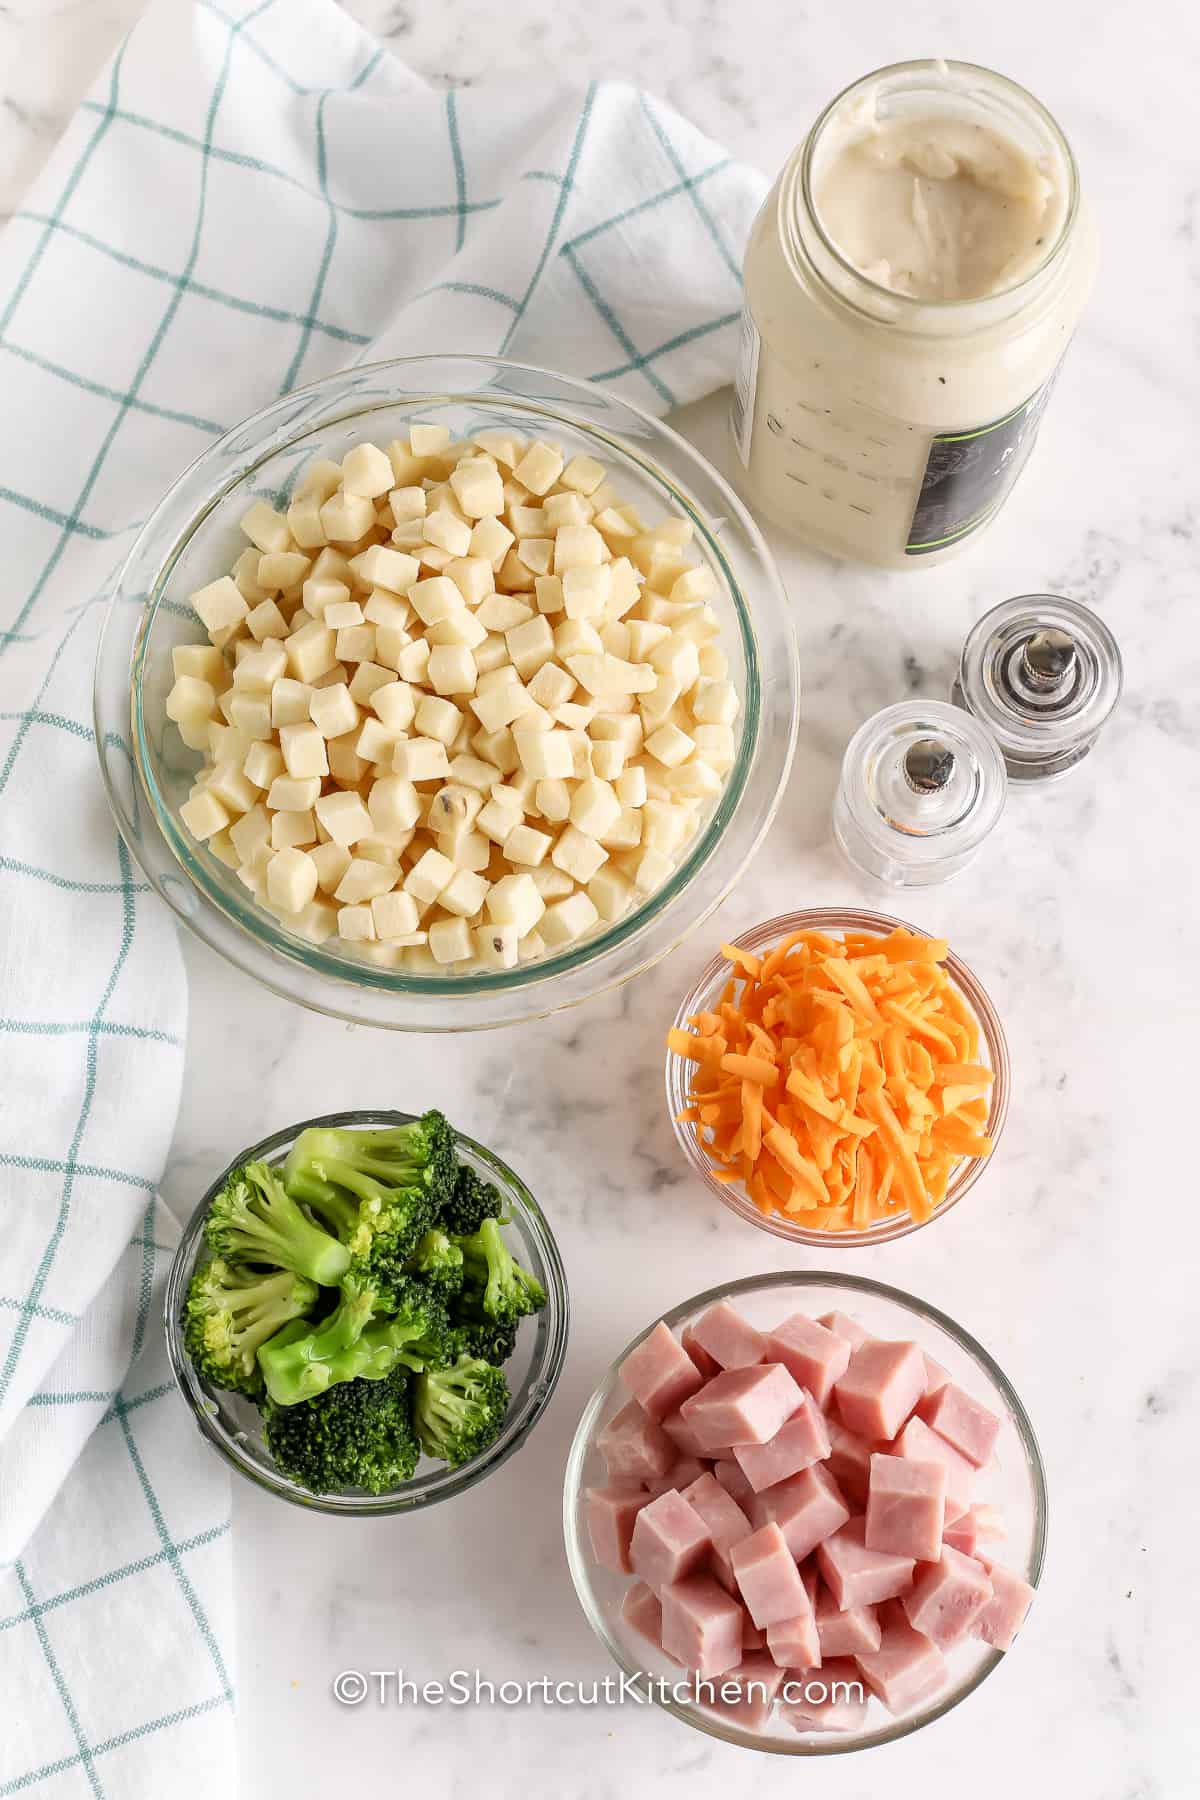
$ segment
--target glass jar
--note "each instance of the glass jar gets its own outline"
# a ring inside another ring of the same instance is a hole
[[[937,60],[906,63],[867,76],[833,100],[780,174],[752,228],[745,263],[745,306],[732,420],[744,492],[760,513],[834,555],[901,570],[944,561],[996,515],[1030,452],[1056,373],[1090,290],[1096,260],[1095,233],[1081,200],[1073,154],[1055,121],[1027,91],[985,68]],[[864,274],[838,248],[822,223],[814,195],[833,155],[872,123],[942,121],[983,127],[1028,157],[1048,185],[1044,240],[1010,285],[976,298],[927,299],[897,292]]]

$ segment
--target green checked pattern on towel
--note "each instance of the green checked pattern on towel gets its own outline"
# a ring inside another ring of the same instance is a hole
[[[663,106],[627,86],[552,89],[542,69],[506,86],[435,93],[372,42],[329,0],[157,0],[85,102],[46,172],[0,239],[0,508],[5,550],[0,587],[0,1123],[0,1509],[0,1792],[137,1799],[235,1793],[227,1481],[171,1395],[159,1321],[161,1286],[178,1228],[156,1196],[182,1084],[187,997],[174,929],[111,827],[97,776],[89,685],[105,599],[138,526],[171,480],[219,433],[274,397],[356,360],[451,350],[496,353],[589,377],[660,413],[729,379],[740,307],[740,252],[765,184]]]

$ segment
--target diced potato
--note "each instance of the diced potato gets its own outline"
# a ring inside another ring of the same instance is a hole
[[[500,777],[500,772],[497,766],[481,758],[465,754],[457,754],[449,765],[449,774],[452,782],[472,788],[485,793],[490,792],[496,785]]]
[[[570,738],[566,732],[556,728],[549,731],[536,730],[519,724],[512,731],[521,766],[538,780],[570,778],[573,774],[574,760]]]
[[[323,620],[327,610],[350,601],[350,589],[344,582],[328,576],[317,577],[313,576],[304,582],[302,590],[304,610],[315,619]]]
[[[415,686],[421,685],[425,679],[431,647],[424,638],[416,640],[402,650],[396,661],[395,667],[401,679]]]
[[[279,731],[280,747],[288,774],[294,777],[321,777],[329,773],[325,738],[315,724],[310,721],[287,725]]]
[[[617,740],[598,740],[591,745],[591,761],[594,774],[604,782],[614,783],[623,771],[626,755],[624,745]]]
[[[190,597],[190,604],[210,634],[240,624],[248,615],[249,605],[232,577],[225,576],[194,592]]]
[[[204,788],[194,791],[190,797],[179,809],[181,818],[190,833],[202,842],[230,826],[230,815],[228,810],[214,794]]]
[[[340,489],[323,503],[320,509],[320,520],[327,539],[332,543],[357,544],[376,523],[373,504],[368,497],[349,495]]]
[[[420,737],[401,741],[395,745],[392,765],[394,772],[413,782],[437,779],[449,773],[449,761],[444,743],[434,738]]]
[[[325,544],[326,538],[320,515],[321,501],[314,495],[306,495],[293,500],[287,511],[286,518],[290,536],[302,550],[317,549]]]
[[[552,445],[537,439],[526,451],[514,470],[515,479],[533,494],[545,495],[562,473],[564,464],[561,452]]]
[[[282,640],[270,638],[260,644],[247,647],[236,663],[234,674],[234,686],[248,692],[269,693],[276,681],[282,679],[289,660]]]
[[[241,815],[252,809],[258,800],[258,789],[233,761],[215,763],[205,783],[206,790],[217,798],[231,814]]]
[[[505,630],[505,640],[512,663],[523,681],[529,681],[555,654],[554,634],[545,616],[538,614]]]
[[[665,883],[672,873],[673,864],[670,858],[660,851],[650,847],[644,851],[638,862],[634,880],[635,886],[641,894],[652,894]]]
[[[422,694],[417,705],[413,722],[418,735],[439,740],[448,750],[458,734],[464,715],[452,702],[437,695]]]
[[[516,924],[502,925],[489,923],[474,927],[473,936],[477,955],[488,968],[507,969],[517,966],[519,938]]]
[[[414,424],[410,427],[409,444],[412,455],[423,458],[433,456],[444,450],[451,440],[450,429],[444,425]]]
[[[569,461],[559,477],[563,487],[587,496],[593,496],[605,478],[605,471],[602,465],[594,459],[584,455],[577,455]]]
[[[264,499],[254,503],[241,518],[239,522],[241,532],[263,553],[288,551],[292,542],[286,518],[273,509]]]
[[[420,904],[431,904],[439,899],[443,891],[453,879],[456,873],[454,864],[440,852],[434,849],[427,849],[404,878],[403,887]]]
[[[440,507],[426,516],[423,536],[426,544],[446,551],[451,558],[460,559],[468,557],[471,544],[471,528],[464,520],[444,507]]]
[[[373,942],[377,936],[371,905],[363,903],[342,905],[338,913],[338,933],[343,939],[355,942]]]
[[[429,927],[428,946],[435,963],[442,966],[464,961],[472,955],[473,943],[471,929],[465,917],[452,917],[435,920]]]
[[[266,695],[244,692],[235,692],[230,701],[230,720],[248,740],[269,740],[272,734],[271,703]]]
[[[165,707],[167,717],[178,723],[190,722],[197,723],[210,720],[216,705],[216,694],[211,683],[196,676],[184,675],[177,678],[166,700]]]
[[[440,832],[453,832],[471,829],[484,803],[481,791],[460,783],[447,782],[433,798],[429,819],[431,827]]]
[[[361,839],[370,836],[375,827],[367,807],[358,792],[342,791],[318,797],[313,803],[314,814],[332,842],[348,848]]]
[[[538,926],[544,941],[551,948],[562,947],[580,938],[598,922],[600,916],[595,905],[586,892],[577,892],[548,906]]]
[[[438,903],[445,911],[465,919],[470,919],[480,912],[491,884],[482,874],[459,868],[439,894]]]
[[[450,474],[449,481],[462,510],[469,519],[480,519],[499,514],[504,508],[503,481],[492,459],[485,457],[463,459]]]
[[[491,563],[488,559],[472,554],[454,557],[447,563],[444,573],[446,577],[454,582],[466,604],[477,607],[492,593],[493,583]]]
[[[607,859],[607,851],[590,835],[569,824],[555,843],[551,856],[552,864],[584,886]]]
[[[622,808],[617,817],[602,834],[600,840],[608,851],[625,851],[637,848],[643,841],[643,818],[641,808]]]
[[[288,626],[275,600],[270,598],[262,601],[249,612],[246,623],[252,636],[260,643],[268,639],[281,639],[288,634]]]
[[[336,899],[346,904],[357,904],[370,901],[395,887],[399,869],[393,865],[382,864],[356,855],[350,862],[334,893]]]
[[[313,620],[286,640],[286,661],[293,677],[298,681],[311,684],[333,666],[337,660],[334,633],[317,620]]]
[[[620,814],[620,803],[612,787],[594,775],[579,781],[572,797],[569,816],[571,823],[584,833],[595,839],[601,839]]]
[[[523,809],[519,801],[514,801],[511,797],[493,790],[492,794],[477,815],[476,826],[479,831],[501,847],[522,819]]]
[[[342,460],[342,487],[348,496],[375,498],[388,492],[393,487],[393,473],[391,463],[385,452],[372,443],[364,442],[353,447]]]
[[[428,677],[438,695],[469,694],[474,692],[477,678],[475,662],[469,650],[464,645],[438,645],[431,651],[428,666]]]
[[[695,752],[695,741],[672,723],[661,726],[647,738],[645,744],[646,751],[666,768],[676,768]]]
[[[515,541],[515,535],[497,518],[487,517],[478,521],[472,529],[469,556],[487,561],[494,572],[498,570]]]
[[[565,599],[561,577],[549,575],[535,577],[535,593],[537,609],[543,614],[552,616],[560,614],[564,611]]]
[[[612,922],[620,918],[628,909],[634,897],[632,884],[617,870],[606,866],[601,868],[588,884],[586,891],[602,920]]]
[[[552,661],[547,661],[536,671],[528,685],[529,696],[539,705],[551,711],[569,702],[576,688],[576,683],[569,673]]]
[[[298,482],[295,490],[296,498],[315,498],[320,504],[338,489],[342,481],[342,465],[328,458],[319,458],[309,465]]]
[[[266,868],[266,888],[268,899],[284,913],[298,914],[314,897],[317,887],[317,867],[305,851],[294,847],[285,847],[273,854]]]
[[[323,893],[332,894],[340,883],[352,859],[349,850],[331,840],[317,845],[308,853],[318,872],[318,887]]]
[[[317,834],[314,816],[311,810],[302,812],[276,812],[271,815],[270,834],[270,844],[273,851],[290,847],[315,846]]]
[[[374,835],[386,843],[396,843],[415,826],[421,815],[420,798],[414,785],[403,777],[393,774],[376,780],[371,787],[366,803]]]
[[[321,780],[320,776],[304,777],[295,777],[286,774],[275,777],[267,794],[267,806],[276,811],[306,811],[313,808],[321,792]]]
[[[266,553],[260,557],[256,575],[259,585],[270,594],[292,589],[300,585],[309,571],[311,558],[293,549]]]
[[[471,737],[471,747],[478,759],[490,764],[501,774],[509,774],[520,766],[514,739],[507,726],[495,731],[480,730]]]
[[[511,864],[537,866],[543,861],[552,848],[554,839],[549,835],[523,823],[514,827],[502,844],[503,853]]]
[[[418,903],[411,893],[394,889],[384,894],[374,897],[370,903],[375,935],[379,940],[388,941],[411,938],[418,930],[420,921]]]
[[[501,925],[511,924],[516,927],[519,941],[538,925],[545,911],[545,905],[530,874],[525,872],[504,877],[491,885],[484,905],[491,921]]]

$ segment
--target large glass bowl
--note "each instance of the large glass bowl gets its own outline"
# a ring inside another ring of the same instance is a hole
[[[1047,1534],[1048,1504],[1045,1469],[1032,1425],[1015,1390],[989,1353],[951,1318],[913,1296],[866,1278],[815,1271],[779,1273],[731,1281],[685,1301],[664,1315],[666,1325],[678,1332],[718,1300],[731,1299],[751,1322],[766,1330],[798,1310],[816,1316],[835,1309],[857,1318],[871,1335],[914,1341],[1003,1421],[992,1465],[979,1475],[978,1494],[1002,1512],[1007,1536],[997,1547],[997,1559],[1036,1587],[1043,1567]],[[837,1755],[895,1741],[940,1718],[972,1693],[1000,1663],[1004,1654],[973,1638],[946,1653],[952,1679],[942,1691],[894,1717],[872,1698],[861,1731],[800,1733],[774,1714],[760,1730],[749,1730],[716,1712],[672,1694],[681,1669],[625,1622],[620,1609],[631,1580],[595,1564],[587,1531],[584,1496],[587,1487],[606,1484],[605,1466],[596,1445],[598,1436],[629,1397],[617,1372],[641,1334],[617,1356],[583,1411],[568,1458],[564,1492],[564,1530],[568,1559],[577,1594],[592,1628],[628,1677],[649,1677],[646,1690],[668,1712],[703,1733],[746,1748],[793,1756]],[[1037,1628],[1036,1601],[1025,1630]]]
[[[862,1248],[895,1240],[940,1219],[969,1192],[992,1159],[1007,1117],[1011,1076],[1007,1041],[998,1013],[973,971],[952,950],[944,961],[947,972],[977,1020],[980,1033],[979,1060],[993,1071],[988,1120],[984,1129],[994,1142],[991,1157],[963,1157],[952,1173],[945,1197],[925,1221],[917,1221],[906,1210],[862,1230],[822,1231],[800,1226],[779,1211],[764,1215],[740,1183],[718,1181],[699,1129],[679,1116],[689,1104],[689,1086],[694,1063],[668,1050],[665,1071],[667,1104],[677,1139],[690,1165],[722,1203],[748,1223],[790,1242],[835,1250]],[[818,908],[772,918],[731,940],[734,945],[762,955],[792,933],[809,928],[837,938],[847,931],[886,936],[898,927],[925,936],[921,928],[890,916],[852,908]],[[678,1010],[672,1026],[685,1030],[689,1016],[712,1009],[734,970],[720,954],[708,964]]]
[[[777,570],[753,521],[720,476],[680,436],[627,402],[588,383],[490,358],[449,355],[367,365],[333,376],[275,402],[218,441],[175,483],[141,532],[122,571],[100,643],[95,692],[96,739],[105,783],[119,829],[152,885],[189,928],[224,957],[271,988],[312,1008],[350,1020],[406,1030],[459,1030],[511,1023],[575,1004],[636,974],[671,950],[721,901],[752,856],[772,819],[790,767],[798,714],[797,654],[793,621]],[[551,437],[573,454],[587,452],[607,465],[619,490],[651,520],[683,515],[694,523],[694,551],[715,577],[721,641],[740,700],[736,757],[723,789],[668,882],[626,917],[559,953],[512,970],[453,976],[410,974],[373,965],[333,941],[309,944],[256,903],[230,869],[186,832],[177,816],[200,762],[165,716],[174,646],[204,637],[187,595],[227,570],[243,545],[237,521],[257,496],[284,503],[304,466],[317,455],[339,459],[356,441],[395,439],[416,420],[447,424],[456,438],[488,427]]]
[[[258,1408],[243,1396],[213,1387],[199,1376],[185,1350],[181,1317],[189,1281],[205,1252],[203,1229],[210,1202],[233,1170],[250,1160],[276,1161],[285,1156],[300,1133],[310,1127],[382,1129],[412,1122],[405,1112],[342,1112],[294,1124],[239,1152],[213,1182],[189,1220],[175,1254],[166,1289],[164,1320],[169,1357],[175,1381],[202,1435],[233,1469],[267,1492],[307,1509],[344,1516],[369,1517],[408,1511],[454,1497],[487,1477],[523,1445],[551,1398],[562,1369],[568,1337],[569,1307],[566,1277],[554,1236],[539,1206],[518,1176],[482,1145],[457,1133],[458,1158],[501,1191],[506,1217],[505,1236],[518,1260],[540,1281],[547,1295],[545,1308],[521,1323],[514,1355],[505,1368],[512,1399],[502,1432],[486,1452],[457,1469],[423,1458],[415,1478],[385,1493],[314,1494],[278,1470],[264,1441]]]

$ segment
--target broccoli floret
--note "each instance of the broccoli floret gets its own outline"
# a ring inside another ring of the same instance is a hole
[[[443,1205],[439,1221],[445,1231],[453,1235],[467,1236],[476,1233],[485,1218],[501,1216],[503,1204],[499,1190],[493,1185],[484,1182],[472,1168],[462,1163],[457,1169],[453,1190]]]
[[[504,1241],[496,1218],[485,1218],[475,1234],[456,1238],[464,1259],[464,1282],[459,1310],[464,1319],[486,1319],[502,1325],[515,1324],[521,1317],[539,1310],[545,1303],[546,1296],[541,1284],[516,1262]]]
[[[320,1292],[313,1282],[286,1269],[265,1270],[234,1266],[218,1256],[193,1274],[184,1306],[184,1337],[186,1349],[201,1376],[216,1386],[255,1395],[262,1391],[262,1378],[256,1359],[257,1350],[285,1325],[311,1312]]]
[[[378,1494],[411,1479],[419,1462],[420,1448],[411,1420],[410,1377],[407,1370],[399,1367],[383,1380],[344,1382],[301,1404],[281,1408],[268,1403],[264,1413],[264,1438],[279,1469],[315,1493],[333,1493],[355,1488]]]
[[[509,1391],[502,1371],[479,1359],[461,1354],[451,1366],[424,1371],[415,1378],[413,1404],[413,1421],[419,1441],[426,1453],[457,1467],[484,1452],[500,1433],[509,1403]]]
[[[406,1271],[421,1280],[448,1301],[458,1294],[463,1282],[463,1255],[459,1248],[444,1231],[436,1228],[427,1231],[419,1241],[415,1251],[406,1264]]]
[[[289,1406],[308,1400],[335,1385],[363,1377],[371,1381],[385,1378],[401,1362],[414,1369],[444,1358],[447,1322],[444,1304],[415,1281],[403,1281],[395,1291],[350,1274],[342,1284],[342,1298],[334,1312],[314,1326],[290,1324],[259,1350],[258,1359],[270,1399],[278,1406]]]
[[[433,1111],[411,1125],[378,1132],[313,1128],[301,1133],[284,1164],[284,1181],[289,1195],[306,1205],[347,1247],[356,1267],[366,1275],[383,1279],[394,1278],[433,1220],[451,1186],[455,1169],[453,1132],[441,1114]]]
[[[258,1263],[294,1272],[324,1286],[337,1286],[349,1267],[350,1255],[345,1246],[309,1218],[270,1167],[258,1160],[232,1173],[211,1205],[205,1228],[206,1241],[216,1257]]]
[[[489,1320],[458,1323],[453,1326],[449,1335],[448,1351],[451,1362],[462,1353],[499,1367],[510,1359],[515,1349],[518,1331],[517,1323],[501,1325]]]

